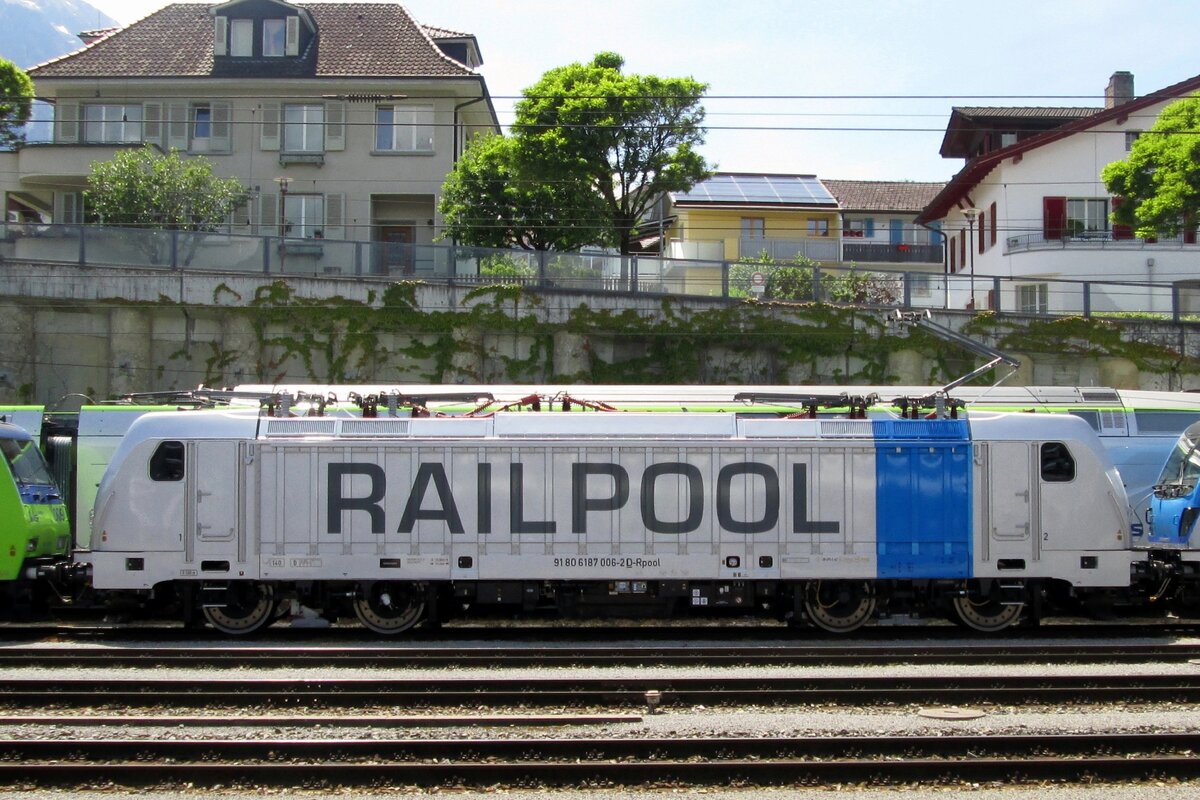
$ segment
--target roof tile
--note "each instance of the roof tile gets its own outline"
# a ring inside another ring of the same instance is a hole
[[[888,211],[918,213],[946,186],[944,182],[925,182],[846,180],[822,179],[821,181],[835,198],[843,211]]]

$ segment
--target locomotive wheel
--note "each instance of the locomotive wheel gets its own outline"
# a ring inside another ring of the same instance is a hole
[[[951,621],[980,632],[990,633],[1002,630],[1016,623],[1020,618],[1024,609],[1024,603],[1003,603],[999,592],[993,591],[985,595],[979,590],[978,585],[970,585],[966,593],[952,599]]]
[[[871,619],[876,607],[876,598],[873,584],[865,581],[812,581],[805,586],[804,609],[810,621],[816,626],[833,633],[848,633],[858,629]]]
[[[203,617],[216,629],[226,634],[239,635],[252,633],[265,627],[275,620],[275,592],[270,585],[249,581],[232,581],[225,588],[223,600],[225,604],[220,607],[202,607]]]
[[[382,634],[394,634],[408,630],[422,620],[425,610],[425,601],[422,587],[415,585],[380,581],[362,585],[356,594],[353,603],[356,616],[365,627]]]

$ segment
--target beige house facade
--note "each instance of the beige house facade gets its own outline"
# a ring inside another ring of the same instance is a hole
[[[238,177],[250,191],[250,201],[228,220],[228,233],[279,238],[278,253],[302,271],[305,261],[328,265],[338,242],[371,243],[359,271],[405,275],[432,271],[431,245],[440,230],[437,205],[441,185],[471,137],[500,130],[480,67],[482,62],[475,36],[420,24],[397,3],[291,3],[280,0],[237,0],[217,5],[171,4],[129,26],[100,33],[78,51],[30,69],[38,95],[54,105],[52,141],[27,144],[16,152],[1,154],[0,183],[9,222],[77,224],[88,218],[83,194],[92,162],[110,158],[119,150],[146,146],[209,158],[217,175]],[[345,249],[362,261],[364,247]]]

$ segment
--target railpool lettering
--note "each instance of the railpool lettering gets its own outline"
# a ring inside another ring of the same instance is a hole
[[[784,487],[791,492],[793,533],[839,533],[840,522],[808,519],[808,466],[803,463],[792,464],[790,486],[783,487],[777,470],[768,464],[745,461],[725,465],[718,471],[714,495],[716,520],[720,528],[733,533],[756,534],[777,528]],[[681,462],[661,462],[646,466],[640,477],[639,511],[644,528],[654,533],[683,535],[701,528],[708,506],[705,478],[697,466]],[[348,515],[367,513],[372,533],[382,535],[388,530],[383,502],[388,490],[388,475],[378,463],[335,462],[328,464],[327,483],[328,494],[327,529],[331,535],[342,535]],[[586,534],[591,513],[616,512],[629,505],[632,483],[627,467],[611,462],[580,462],[572,464],[570,476],[571,533]],[[413,475],[396,533],[412,533],[419,520],[442,522],[451,534],[465,533],[457,497],[442,462],[421,462]],[[509,523],[512,534],[552,534],[558,531],[558,520],[532,518],[527,514],[525,464],[515,461],[509,465]],[[479,534],[492,533],[493,464],[478,463],[475,478],[476,521]],[[758,519],[741,519],[735,516],[735,485],[739,478],[749,478],[762,489]],[[665,479],[682,487],[686,503],[680,519],[662,519],[656,507],[656,492]],[[346,478],[366,478],[367,492],[350,494]]]

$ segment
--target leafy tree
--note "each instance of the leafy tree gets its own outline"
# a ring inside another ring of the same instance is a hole
[[[24,141],[24,127],[30,117],[34,92],[33,83],[26,73],[10,61],[0,58],[0,149],[12,149]]]
[[[1200,218],[1200,137],[1195,132],[1200,129],[1200,96],[1191,96],[1168,105],[1151,128],[1138,137],[1125,160],[1111,163],[1102,170],[1102,177],[1109,192],[1124,199],[1113,211],[1113,222],[1133,226],[1139,237],[1147,238],[1163,233],[1175,235],[1185,226],[1195,225]]]
[[[606,232],[593,223],[604,214],[599,196],[570,181],[542,181],[527,177],[516,159],[516,139],[492,135],[473,140],[443,185],[439,208],[446,226],[444,236],[468,245],[499,248],[514,246],[530,250],[575,250],[585,245],[602,243]]]
[[[183,158],[174,150],[164,155],[151,146],[119,152],[110,161],[92,162],[85,204],[90,217],[107,225],[198,233],[215,231],[238,206],[247,201],[249,192],[236,178],[219,178],[213,174],[211,163],[204,157]],[[138,241],[154,263],[160,263],[169,240],[154,236],[138,236]],[[188,236],[185,263],[189,262],[199,242],[199,237]]]
[[[709,167],[696,148],[704,142],[702,95],[708,86],[689,78],[665,78],[622,73],[623,58],[615,53],[600,53],[589,64],[575,63],[547,71],[516,105],[516,119],[512,127],[521,175],[598,195],[603,204],[603,216],[594,221],[611,232],[611,243],[629,253],[635,227],[663,192],[687,190],[710,174]]]

